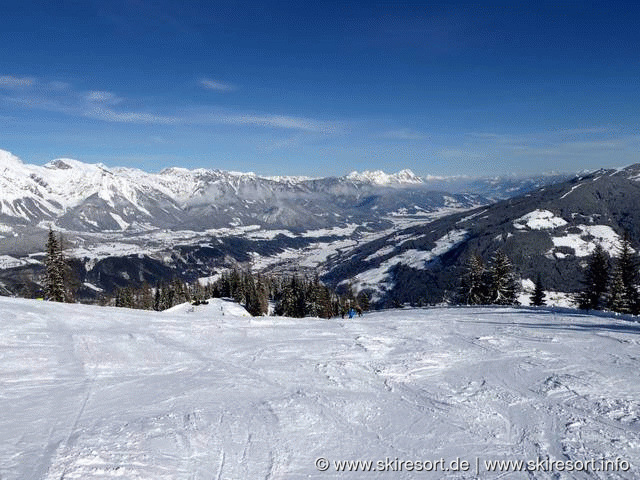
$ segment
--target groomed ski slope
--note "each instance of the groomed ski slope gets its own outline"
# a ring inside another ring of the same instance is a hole
[[[243,316],[242,309],[218,299],[203,307],[160,313],[0,298],[0,479],[284,479],[323,478],[476,478],[476,457],[480,466],[478,478],[640,478],[640,324],[580,314],[505,308],[396,310],[373,313],[351,320],[296,319]],[[486,472],[482,466],[487,459],[530,460],[540,457],[561,460],[616,459],[629,462],[628,472]],[[343,460],[453,461],[458,457],[471,463],[469,472],[336,472],[333,462]],[[329,469],[321,473],[314,464],[320,456],[330,461]]]

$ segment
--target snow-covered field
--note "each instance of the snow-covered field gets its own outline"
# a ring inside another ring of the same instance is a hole
[[[241,308],[218,299],[205,306],[158,313],[0,298],[0,479],[262,479],[339,478],[638,478],[640,474],[640,324],[615,319],[531,309],[463,308],[383,311],[351,320],[294,319],[244,316]],[[533,461],[539,460],[591,462],[598,469],[603,458],[628,471],[591,472],[543,471],[544,462],[531,472],[486,472],[485,462],[496,459]],[[337,472],[334,462],[344,460],[374,461],[373,467],[391,470],[408,461],[451,463],[469,461],[468,471],[409,471],[380,473]]]

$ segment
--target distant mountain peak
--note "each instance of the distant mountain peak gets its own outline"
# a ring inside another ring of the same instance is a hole
[[[410,169],[404,169],[392,174],[388,174],[381,170],[357,172],[358,171],[353,171],[344,177],[348,179],[379,185],[417,184],[422,184],[423,180],[412,172]]]
[[[71,169],[74,168],[62,159],[58,159],[50,162],[46,165],[48,168],[52,168],[63,170]]]
[[[20,158],[7,151],[0,149],[0,167],[19,166],[23,164]]]

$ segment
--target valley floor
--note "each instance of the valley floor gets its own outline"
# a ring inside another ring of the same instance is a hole
[[[0,298],[0,479],[248,479],[349,478],[638,478],[640,474],[640,324],[576,313],[500,308],[451,308],[382,311],[351,320],[294,319],[244,316],[240,308],[217,299],[206,306],[160,313]],[[458,458],[469,463],[468,471],[415,472],[405,463],[402,471],[338,473],[335,462],[345,460],[373,461],[373,468],[391,470],[406,461],[445,461],[447,467]],[[532,472],[488,472],[485,462],[497,459],[535,461],[539,459],[592,462],[589,472],[546,471],[542,463]],[[610,461],[608,472],[595,472],[603,458]]]

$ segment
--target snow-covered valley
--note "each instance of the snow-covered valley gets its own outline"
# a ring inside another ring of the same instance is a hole
[[[164,479],[443,478],[637,478],[640,461],[640,326],[633,322],[568,311],[495,308],[452,308],[391,310],[365,314],[362,318],[329,320],[249,317],[236,305],[219,299],[193,309],[187,306],[160,313],[0,298],[0,409],[0,477],[4,479]],[[380,461],[418,461],[457,460],[470,461],[468,471],[337,472],[334,461],[349,460]],[[484,462],[497,459],[534,461],[538,458],[565,461],[611,461],[609,472],[575,471],[488,472]],[[320,472],[318,458],[328,459],[328,469]]]

